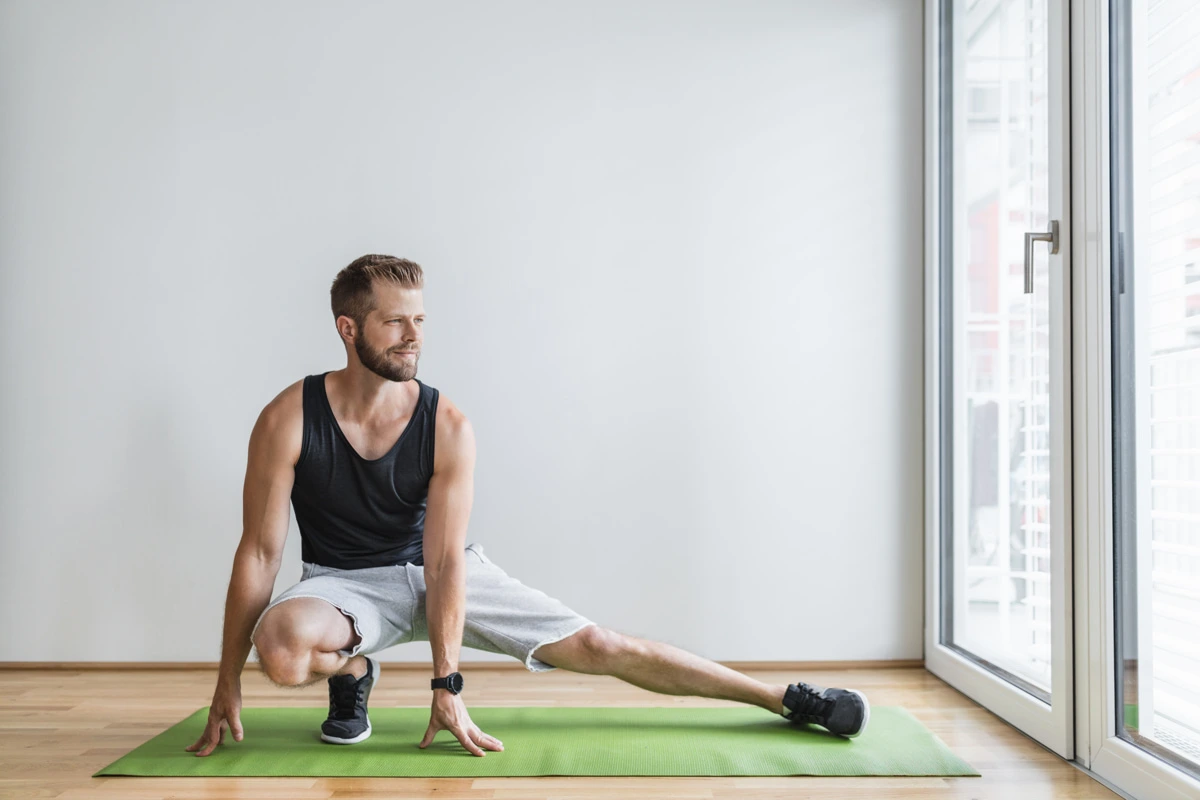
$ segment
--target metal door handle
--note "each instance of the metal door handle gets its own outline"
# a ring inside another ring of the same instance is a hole
[[[1025,232],[1024,262],[1024,293],[1033,293],[1033,241],[1047,241],[1051,243],[1050,254],[1057,254],[1059,250],[1059,220],[1051,220],[1051,232]]]

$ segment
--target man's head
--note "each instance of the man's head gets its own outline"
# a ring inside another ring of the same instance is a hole
[[[422,341],[422,327],[425,315],[422,298],[423,272],[419,265],[409,260],[386,255],[365,255],[352,262],[338,273],[331,287],[331,304],[336,326],[347,349],[347,359],[355,358],[368,370],[390,381],[407,381],[415,378]]]

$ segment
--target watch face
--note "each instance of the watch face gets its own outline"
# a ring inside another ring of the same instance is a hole
[[[444,688],[457,695],[462,690],[464,683],[462,675],[458,671],[443,678],[435,679],[431,679],[431,688]]]

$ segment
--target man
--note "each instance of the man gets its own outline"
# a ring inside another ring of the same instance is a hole
[[[331,288],[332,311],[347,354],[347,368],[307,377],[288,387],[264,408],[251,433],[244,493],[244,532],[236,554],[226,605],[222,661],[205,732],[185,750],[207,757],[224,738],[226,727],[242,741],[240,673],[253,645],[267,679],[282,687],[303,687],[325,678],[329,686],[329,715],[320,732],[324,742],[353,745],[371,735],[366,702],[379,677],[379,663],[368,655],[404,641],[430,641],[433,652],[431,723],[418,747],[425,748],[440,730],[450,731],[472,755],[503,750],[503,743],[473,724],[461,695],[465,684],[457,664],[461,645],[514,656],[534,673],[559,668],[614,677],[655,692],[727,699],[757,705],[797,723],[814,722],[846,738],[862,734],[870,709],[862,692],[797,684],[773,686],[667,644],[633,637],[599,626],[553,598],[514,579],[465,538],[473,499],[474,437],[470,422],[454,403],[415,377],[424,335],[423,272],[415,262],[384,255],[364,255],[339,272]],[[271,600],[289,523],[289,500],[295,510],[302,543],[302,580]]]

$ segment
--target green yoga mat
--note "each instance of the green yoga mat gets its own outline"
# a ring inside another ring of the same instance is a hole
[[[209,710],[206,706],[93,775],[148,776],[465,777],[573,775],[612,776],[783,776],[794,775],[979,776],[908,712],[898,707],[873,707],[867,731],[853,740],[836,737],[816,726],[798,726],[757,708],[559,707],[473,707],[468,710],[475,725],[504,742],[505,749],[481,757],[470,754],[452,734],[443,730],[423,751],[418,746],[429,724],[429,707],[371,708],[372,736],[354,746],[323,743],[318,736],[328,708],[243,708],[240,717],[245,735],[239,743],[226,731],[225,742],[204,758],[185,751],[202,734]]]

